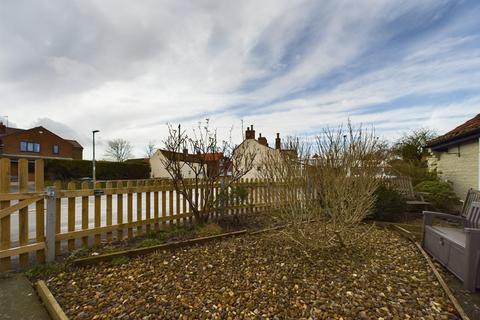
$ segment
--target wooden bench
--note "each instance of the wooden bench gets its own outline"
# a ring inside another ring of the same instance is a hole
[[[423,194],[418,192],[415,192],[413,187],[411,177],[404,177],[400,176],[398,177],[392,177],[387,179],[386,182],[387,186],[401,194],[406,200],[407,205],[420,205],[427,206],[432,204],[425,200]]]
[[[480,286],[480,202],[471,202],[467,212],[465,216],[428,211],[424,211],[422,247],[463,282],[465,289],[473,292]],[[457,221],[464,227],[462,228],[446,227],[433,225],[433,218],[438,218]]]
[[[467,193],[467,195],[465,201],[463,201],[463,205],[461,213],[462,216],[466,217],[469,209],[471,206],[472,202],[480,202],[480,190],[476,190],[472,188],[470,188]]]

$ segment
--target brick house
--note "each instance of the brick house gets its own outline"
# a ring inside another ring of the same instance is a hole
[[[0,158],[9,158],[13,161],[11,170],[13,177],[17,171],[17,162],[19,158],[29,159],[32,167],[33,161],[37,159],[65,159],[69,160],[76,159],[82,159],[83,155],[83,147],[77,141],[65,139],[61,137],[41,126],[36,127],[29,129],[22,129],[7,127],[0,121]]]
[[[480,113],[478,115],[443,135],[428,142],[426,146],[432,155],[428,158],[429,167],[432,171],[436,169],[440,177],[445,180],[452,182],[454,190],[457,195],[460,199],[464,198],[469,188],[480,189],[480,149],[479,145],[480,139]]]

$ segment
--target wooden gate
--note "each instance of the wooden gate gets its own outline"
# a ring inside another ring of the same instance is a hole
[[[35,161],[35,180],[33,186],[29,186],[28,171],[28,160],[22,158],[18,162],[18,185],[12,185],[11,181],[11,164],[9,159],[0,159],[0,271],[11,270],[11,257],[19,255],[19,266],[26,267],[29,263],[29,252],[35,252],[37,262],[45,262],[45,255],[44,251],[45,247],[44,232],[45,221],[44,214],[44,164],[42,159]],[[28,206],[35,204],[35,215],[31,218],[35,220],[36,227],[35,237],[30,240],[29,231],[29,217]],[[11,230],[12,226],[18,230],[18,237],[12,239]],[[12,187],[19,189],[15,192],[12,192]],[[11,217],[16,214],[18,217]],[[17,225],[12,224],[15,221]]]

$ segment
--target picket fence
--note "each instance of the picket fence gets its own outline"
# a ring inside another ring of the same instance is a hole
[[[192,221],[193,217],[186,198],[176,192],[171,182],[167,180],[109,181],[99,182],[93,187],[91,183],[85,182],[81,183],[71,182],[65,184],[59,181],[53,182],[53,188],[44,186],[44,162],[40,159],[35,161],[35,179],[32,185],[28,180],[28,162],[25,158],[18,161],[18,190],[12,191],[15,186],[11,183],[10,160],[3,157],[0,161],[0,271],[11,270],[14,265],[24,269],[36,261],[40,263],[51,260],[57,256],[84,246],[89,247],[116,240],[128,239],[177,224],[183,224]],[[234,203],[225,202],[224,214],[239,214],[259,211],[268,206],[280,203],[281,198],[291,186],[279,185],[273,188],[271,182],[254,179],[244,179],[237,182],[234,186],[241,186],[247,189],[247,196],[242,200],[237,199]],[[218,196],[220,188],[216,186],[213,191],[214,196]],[[205,189],[200,187],[198,191],[200,200]],[[19,235],[13,235],[11,230],[16,230]],[[13,223],[19,223],[12,229]],[[66,227],[62,229],[62,221]]]

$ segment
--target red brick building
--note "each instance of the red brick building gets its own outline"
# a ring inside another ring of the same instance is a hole
[[[16,165],[19,158],[26,158],[32,162],[36,159],[82,159],[83,155],[83,147],[77,141],[65,139],[61,137],[41,126],[28,129],[22,129],[7,127],[0,121],[0,158],[10,158],[12,161],[12,176],[16,175],[17,167]]]

